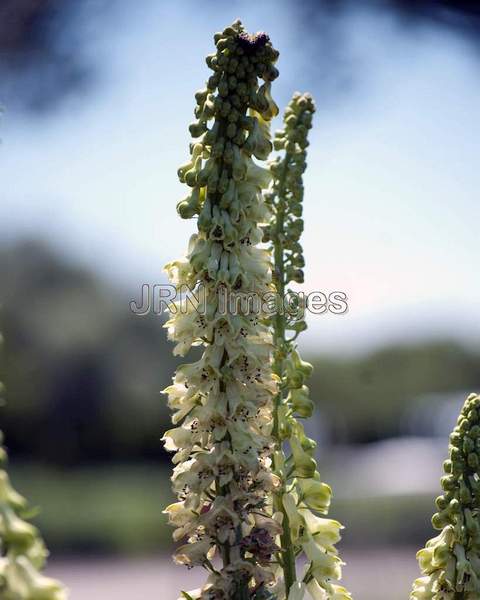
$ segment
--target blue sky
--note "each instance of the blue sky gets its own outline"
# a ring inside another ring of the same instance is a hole
[[[389,341],[448,335],[476,343],[480,333],[480,292],[478,235],[479,203],[480,80],[477,60],[464,41],[448,33],[423,27],[409,33],[387,17],[361,12],[348,14],[341,26],[341,60],[315,69],[317,48],[309,37],[291,29],[293,2],[239,2],[217,9],[188,2],[166,4],[147,0],[135,9],[120,3],[107,25],[83,27],[79,51],[97,66],[99,83],[89,94],[71,98],[58,110],[43,118],[33,118],[7,105],[2,124],[0,230],[3,240],[32,235],[43,237],[67,255],[125,286],[135,297],[142,283],[162,280],[161,265],[183,253],[195,223],[179,220],[174,207],[185,191],[176,179],[176,167],[186,160],[189,139],[187,127],[192,118],[193,94],[208,77],[204,56],[212,50],[212,34],[240,15],[249,30],[266,29],[281,52],[279,80],[273,93],[282,107],[295,89],[312,91],[319,106],[311,141],[306,182],[304,247],[307,261],[306,290],[343,290],[349,295],[350,311],[344,316],[311,316],[306,342],[321,351],[346,351],[367,348]],[[326,84],[334,82],[340,89],[335,95]]]

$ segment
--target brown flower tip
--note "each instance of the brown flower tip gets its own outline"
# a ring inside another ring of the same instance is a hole
[[[243,32],[238,35],[238,38],[240,47],[244,50],[246,54],[252,54],[260,48],[264,47],[270,40],[269,36],[264,32],[259,32],[255,34],[250,34]]]

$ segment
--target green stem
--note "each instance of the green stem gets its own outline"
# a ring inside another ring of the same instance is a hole
[[[246,582],[245,578],[244,578],[239,581],[238,580],[237,586],[233,600],[250,600],[251,597]]]
[[[288,152],[285,157],[283,170],[279,184],[276,210],[275,215],[276,221],[272,236],[274,247],[274,279],[276,286],[276,291],[281,302],[284,302],[285,286],[284,250],[283,246],[286,204],[284,196],[285,190],[285,181],[290,157]],[[289,591],[296,580],[296,569],[295,554],[291,536],[288,516],[283,506],[282,496],[285,491],[287,481],[283,477],[281,489],[274,497],[274,508],[283,514],[281,541],[283,552],[283,567],[286,597],[288,597]],[[273,372],[283,379],[286,341],[285,330],[285,317],[277,306],[273,328],[275,350],[272,368]],[[276,396],[274,402],[273,435],[276,440],[276,451],[284,453],[279,433],[279,409],[283,400],[283,394],[281,390]],[[275,469],[278,473],[280,464],[274,464]]]

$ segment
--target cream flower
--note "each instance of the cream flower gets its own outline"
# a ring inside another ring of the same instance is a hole
[[[318,582],[321,583],[328,579],[341,579],[341,565],[343,564],[339,557],[335,555],[327,553],[324,547],[317,542],[312,536],[306,536],[306,541],[302,541],[302,547],[307,557],[311,563],[311,570],[313,575]]]
[[[305,596],[306,588],[305,584],[302,582],[298,582],[298,581],[293,584],[291,588],[288,596],[288,600],[303,600]]]
[[[25,556],[17,556],[9,560],[0,572],[0,580],[3,579],[6,590],[5,600],[15,599],[28,600],[65,600],[67,596],[65,590],[60,583],[39,573]]]
[[[206,560],[210,560],[214,556],[215,548],[211,540],[209,539],[198,541],[193,541],[187,544],[180,546],[176,551],[174,555],[174,559],[178,564],[182,564],[190,566],[199,565],[203,565]]]
[[[312,536],[317,543],[324,547],[327,551],[331,552],[335,551],[334,545],[338,543],[341,540],[340,531],[343,527],[339,522],[334,520],[316,516],[313,512],[307,509],[300,509],[299,512],[305,524],[305,528],[308,535]]]

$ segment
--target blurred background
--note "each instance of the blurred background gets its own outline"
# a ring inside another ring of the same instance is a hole
[[[180,585],[194,588],[204,575],[170,565],[170,533],[160,512],[169,499],[169,460],[159,441],[170,420],[161,391],[170,381],[175,365],[159,316],[139,317],[129,311],[129,300],[139,297],[142,283],[164,283],[163,264],[183,254],[195,223],[179,220],[174,207],[184,193],[175,173],[187,156],[194,93],[208,77],[204,56],[213,50],[212,34],[240,16],[249,31],[266,30],[281,53],[274,97],[282,108],[295,90],[310,91],[318,102],[306,176],[305,220],[306,291],[346,291],[350,306],[347,315],[311,315],[300,349],[316,366],[311,387],[318,406],[311,432],[318,440],[322,476],[335,487],[332,514],[346,525],[342,551],[347,560],[345,579],[358,600],[405,599],[417,570],[414,553],[432,533],[429,521],[450,431],[466,393],[480,390],[480,279],[478,275],[480,92],[480,10],[477,3],[440,0],[343,1],[177,2],[110,0],[2,0],[0,7],[0,100],[4,108],[0,132],[0,328],[4,337],[0,374],[8,391],[0,422],[7,438],[13,482],[41,511],[36,519],[52,552],[49,570],[70,585],[73,600],[175,598]]]

